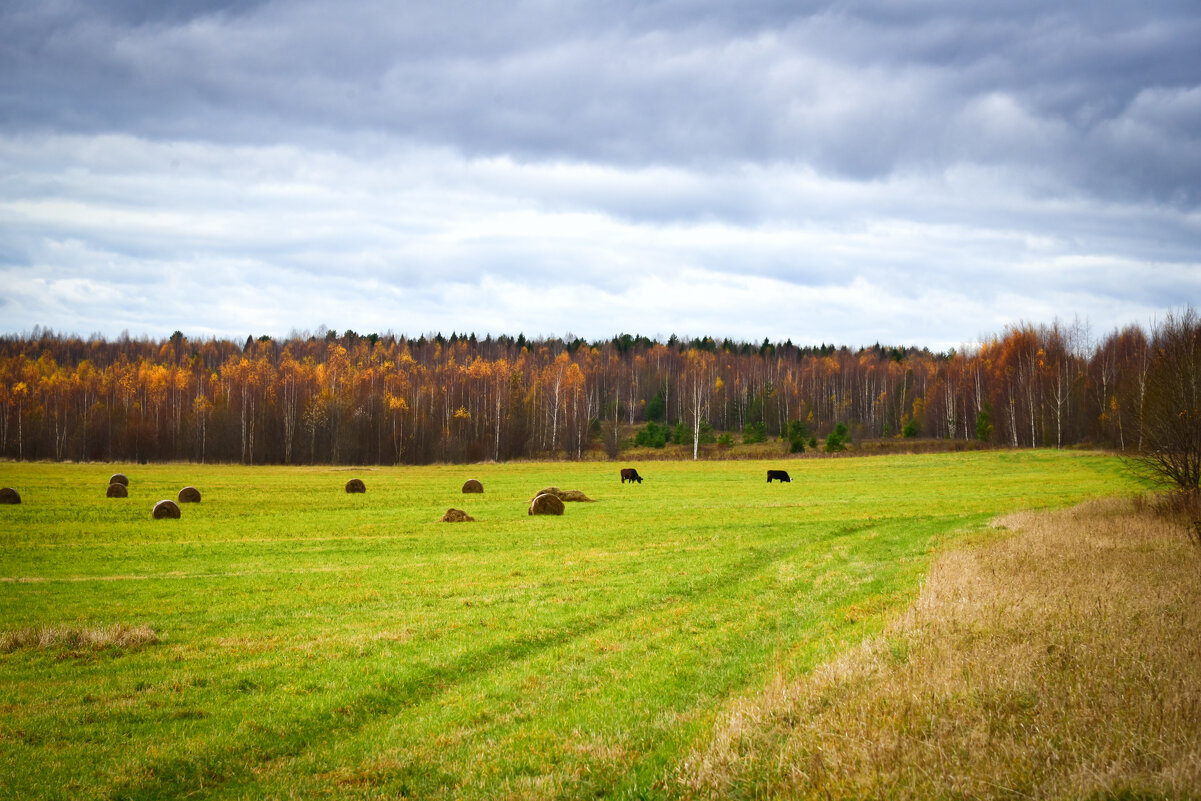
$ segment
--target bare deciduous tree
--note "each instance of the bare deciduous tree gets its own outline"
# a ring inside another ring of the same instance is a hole
[[[1193,308],[1171,315],[1154,330],[1140,418],[1140,427],[1143,451],[1136,461],[1154,478],[1188,492],[1197,492],[1201,481],[1201,322]]]

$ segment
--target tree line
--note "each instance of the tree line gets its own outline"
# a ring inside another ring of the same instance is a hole
[[[824,437],[838,429],[851,439],[910,437],[975,440],[1008,447],[1062,447],[1081,444],[1138,452],[1156,334],[1133,325],[1093,341],[1084,325],[1016,325],[968,350],[945,352],[877,345],[860,348],[670,338],[666,343],[628,334],[592,343],[576,338],[362,335],[350,331],[245,340],[191,339],[178,331],[166,340],[69,336],[43,330],[0,338],[0,455],[15,459],[382,464],[615,456],[637,428],[653,423],[683,434],[695,457],[719,437],[726,447],[754,439]]]

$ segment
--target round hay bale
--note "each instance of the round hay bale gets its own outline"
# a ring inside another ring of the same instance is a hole
[[[461,509],[449,508],[439,522],[473,522],[476,520]]]
[[[153,508],[153,519],[180,519],[181,515],[180,509],[176,502],[168,499],[158,501]]]
[[[540,495],[547,494],[559,497],[563,491],[555,486],[544,488],[535,493],[535,498]]]
[[[110,477],[109,484],[119,484],[128,487],[129,481],[125,475],[121,473],[115,473]]]
[[[564,504],[556,495],[548,493],[538,494],[531,502],[528,512],[529,515],[540,515],[545,514],[562,515],[564,512]]]
[[[197,489],[191,486],[187,486],[180,490],[178,494],[178,503],[199,503],[201,500],[201,495]]]
[[[108,487],[106,493],[106,497],[111,498],[128,498],[128,493],[127,486],[121,483],[113,482]]]
[[[16,490],[10,487],[5,487],[0,490],[0,504],[17,504],[21,503],[20,495]]]
[[[463,484],[462,489],[462,493],[466,494],[469,493],[483,493],[483,487],[481,482],[475,479],[470,479]]]
[[[348,493],[365,493],[365,483],[360,479],[355,478],[348,481],[345,486],[345,491]]]

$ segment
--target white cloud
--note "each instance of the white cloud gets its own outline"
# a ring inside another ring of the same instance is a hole
[[[1005,182],[1003,173],[954,171],[933,180],[920,174],[867,183],[824,177],[801,165],[741,166],[721,171],[464,158],[447,151],[407,147],[368,157],[287,147],[261,148],[180,142],[160,143],[111,137],[52,137],[38,143],[0,138],[0,161],[18,193],[0,202],[0,224],[22,253],[6,273],[6,317],[14,331],[40,325],[116,332],[126,329],[160,335],[189,326],[238,336],[330,324],[334,329],[423,331],[480,329],[480,333],[571,331],[591,339],[631,331],[868,344],[888,340],[946,348],[980,334],[979,324],[1126,308],[1137,315],[1154,309],[1156,294],[1177,285],[1185,297],[1201,295],[1197,262],[1164,263],[1093,247],[1105,233],[1088,229],[1119,213],[1094,204],[1033,200]],[[1164,209],[1160,224],[1195,231],[1195,222]],[[662,205],[662,215],[647,214],[647,205]]]

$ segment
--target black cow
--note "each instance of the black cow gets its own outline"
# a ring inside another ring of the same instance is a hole
[[[634,468],[624,468],[620,470],[621,477],[621,481],[623,484],[628,480],[632,483],[635,481],[642,484],[643,479]]]
[[[775,470],[769,469],[767,472],[767,483],[771,483],[773,479],[783,482],[792,482],[787,471],[781,470]]]

